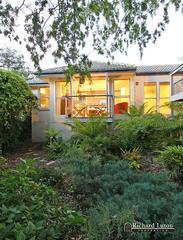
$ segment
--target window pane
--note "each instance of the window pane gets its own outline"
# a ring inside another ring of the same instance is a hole
[[[146,99],[144,100],[145,106],[145,113],[149,111],[149,110],[154,111],[156,111],[156,99]]]
[[[130,94],[130,81],[128,80],[114,80],[114,95],[117,96],[129,96]]]
[[[73,91],[72,95],[76,96],[81,95],[106,95],[106,80],[101,78],[92,78],[92,80],[86,79],[84,83],[82,84],[79,83],[79,78],[74,78],[72,87]]]
[[[56,82],[56,97],[67,96],[71,95],[70,94],[70,83],[67,83],[63,81],[64,82]]]
[[[43,108],[49,108],[49,88],[40,88],[40,107]]]
[[[160,103],[159,112],[163,114],[168,115],[171,113],[170,107],[165,106],[166,104],[170,102],[169,98],[163,98],[165,99],[160,99]]]
[[[170,84],[168,83],[160,83],[160,98],[169,98],[170,96]]]
[[[128,98],[115,98],[114,103],[114,114],[120,114],[127,113],[128,111],[128,109],[130,105],[130,99]]]
[[[144,98],[156,98],[156,83],[145,83],[144,86]]]

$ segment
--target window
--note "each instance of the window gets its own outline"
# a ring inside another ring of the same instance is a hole
[[[56,82],[56,114],[59,115],[65,115],[70,113],[70,98],[67,97],[70,95],[70,84],[65,82],[66,81],[59,81],[61,82]]]
[[[128,109],[130,105],[130,80],[126,79],[127,80],[114,80],[114,113],[116,114],[120,114],[128,112]]]
[[[157,109],[157,96],[156,83],[144,83],[144,98],[145,108],[145,112],[149,111],[150,109],[154,111],[158,110]]]
[[[170,83],[168,82],[156,82],[158,83],[152,82],[154,83],[144,83],[144,94],[145,112],[146,112],[151,109],[154,111],[157,111],[161,113],[166,115],[170,114],[170,109],[166,104],[170,102]],[[157,93],[158,92],[159,92],[158,96]],[[157,90],[158,88],[158,91]]]
[[[41,89],[40,87],[39,96],[39,102],[40,108],[47,109],[49,109],[49,88],[47,87],[42,87]]]
[[[80,82],[78,77],[73,78],[72,87],[72,96],[73,94],[72,103],[72,116],[75,117],[87,117],[91,115],[101,115],[107,112],[107,106],[106,85],[106,81],[105,77],[99,76],[95,76],[91,78],[93,79],[86,79],[84,83],[82,85]]]
[[[170,102],[170,84],[168,83],[160,83],[160,93],[159,108],[159,112],[166,115],[170,114],[170,107],[166,106],[166,104]]]

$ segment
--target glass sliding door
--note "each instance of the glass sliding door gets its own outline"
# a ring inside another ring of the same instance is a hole
[[[57,81],[56,84],[56,115],[66,115],[70,114],[70,98],[68,97],[70,94],[70,84],[65,82],[66,81]]]
[[[128,79],[123,80],[121,79],[114,79],[114,114],[120,114],[127,113],[130,105],[130,80]]]
[[[106,98],[107,100],[106,91],[106,79],[103,77],[94,77],[91,79],[86,79],[84,83],[80,84],[79,78],[74,77],[72,83],[72,116],[75,117],[87,117],[91,115],[101,115],[106,113],[107,105],[107,103]]]

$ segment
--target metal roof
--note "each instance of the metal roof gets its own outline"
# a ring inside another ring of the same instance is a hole
[[[28,80],[28,84],[31,86],[38,85],[42,86],[49,85],[47,84],[49,83],[44,80],[36,77]]]
[[[136,66],[131,64],[119,63],[113,63],[109,64],[104,62],[98,62],[94,61],[92,64],[91,68],[89,70],[92,72],[105,72],[122,71],[134,71],[136,70]],[[49,68],[51,69],[42,70],[42,71],[40,75],[55,74],[63,74],[64,72],[67,68],[66,66],[62,66],[64,67]]]
[[[93,63],[90,69],[91,72],[110,72],[133,71],[138,75],[145,75],[164,74],[169,74],[171,73],[180,66],[180,64],[176,64],[156,65],[150,65],[138,66],[127,64],[120,63],[116,63],[108,64],[104,62],[93,62]],[[42,71],[40,75],[40,77],[45,75],[60,74],[64,74],[64,71],[68,68],[64,67],[59,67],[47,69]],[[28,81],[29,85],[47,85],[49,84],[45,81],[37,77],[35,77],[35,78]],[[182,68],[179,72],[183,73],[183,69]]]
[[[164,65],[149,65],[141,66],[137,66],[136,73],[137,75],[144,74],[168,74],[174,71],[180,64],[168,64]]]

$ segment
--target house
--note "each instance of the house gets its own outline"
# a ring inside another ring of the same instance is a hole
[[[183,101],[183,77],[181,73],[183,69],[183,64],[182,64],[178,66],[174,71],[170,73],[171,79],[171,99],[169,99],[173,102],[178,101]]]
[[[164,105],[169,102],[170,102],[171,94],[170,88],[172,77],[171,73],[179,67],[179,64],[165,65],[141,66],[136,66],[128,64],[108,64],[100,62],[93,62],[90,70],[91,72],[91,79],[86,79],[85,84],[80,84],[79,77],[77,74],[72,78],[70,83],[66,83],[64,76],[65,67],[55,68],[44,70],[36,80],[30,80],[29,84],[38,101],[38,108],[33,110],[32,115],[32,140],[35,142],[41,142],[45,140],[45,129],[54,128],[61,130],[64,138],[69,138],[71,134],[70,130],[67,126],[63,124],[71,121],[71,118],[77,118],[85,122],[89,116],[93,114],[99,116],[105,114],[106,118],[106,121],[110,122],[121,117],[123,113],[127,112],[130,105],[134,105],[139,106],[146,102],[145,111],[151,108],[165,115],[169,115],[172,111]],[[178,77],[183,76],[183,70],[178,70]],[[174,79],[178,78],[174,75]]]

